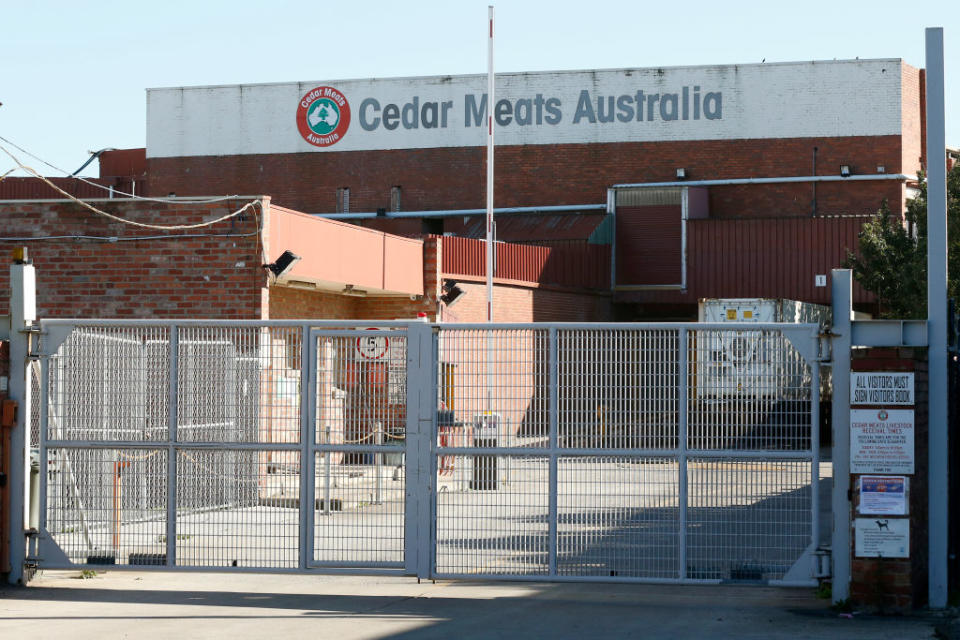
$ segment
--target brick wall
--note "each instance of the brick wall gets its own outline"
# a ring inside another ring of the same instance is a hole
[[[145,318],[175,318],[260,319],[262,306],[261,288],[266,285],[258,231],[258,218],[249,211],[242,216],[195,230],[167,231],[145,229],[110,220],[69,201],[0,203],[0,216],[3,220],[3,237],[19,239],[0,241],[0,255],[8,255],[15,246],[26,246],[37,269],[37,307],[38,317]],[[222,217],[250,200],[184,205],[118,199],[92,202],[99,208],[126,219],[155,224],[193,224]],[[0,291],[9,288],[9,274],[6,269],[0,270]],[[0,298],[0,314],[7,312],[7,298]]]
[[[283,286],[272,286],[269,290],[269,319],[283,319],[324,318],[335,319],[355,317],[356,298],[352,298],[335,294]]]
[[[850,551],[852,560],[850,594],[856,604],[886,613],[905,613],[926,604],[928,589],[928,489],[926,469],[928,454],[928,381],[926,355],[913,349],[903,348],[874,348],[853,351],[852,371],[915,371],[915,430],[914,437],[915,473],[909,477],[910,557],[905,559],[889,558],[857,558],[853,547]],[[852,474],[850,479],[853,499],[851,503],[851,522],[857,518],[859,474]],[[850,543],[855,546],[854,535]]]
[[[925,87],[922,80],[924,71],[906,65],[902,65],[902,107],[903,147],[902,172],[914,177],[921,168],[924,152],[922,145],[925,135],[925,103],[924,99]]]
[[[497,147],[496,200],[497,207],[598,203],[606,202],[606,189],[614,183],[673,181],[678,167],[686,168],[688,180],[811,175],[813,147],[818,147],[818,175],[839,175],[840,164],[849,164],[855,173],[873,174],[881,163],[890,174],[904,170],[904,143],[900,135],[881,136],[506,146]],[[369,213],[390,206],[391,187],[401,185],[403,210],[483,208],[485,200],[485,153],[482,146],[428,149],[162,158],[147,159],[150,194],[269,193],[278,205],[312,213],[336,211],[336,189],[350,186],[350,210]],[[711,216],[722,217],[777,215],[810,215],[810,185],[772,185],[711,190]],[[885,196],[895,209],[900,201],[899,189],[894,199],[888,183],[818,187],[819,215],[874,211]]]
[[[494,322],[597,322],[610,320],[610,296],[602,294],[578,293],[551,289],[501,285],[494,285]],[[452,308],[442,310],[443,320],[447,322],[484,322],[486,318],[486,285],[481,283],[460,281],[458,286],[465,292]]]
[[[425,312],[431,320],[435,312],[435,301],[432,303],[422,297],[412,300],[408,297],[380,297],[376,296],[362,297],[345,296],[333,293],[281,286],[271,286],[269,292],[269,319],[347,319],[372,320],[415,319],[419,312]]]

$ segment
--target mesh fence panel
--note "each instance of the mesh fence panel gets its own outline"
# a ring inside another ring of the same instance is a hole
[[[65,440],[94,440],[161,441],[167,439],[167,406],[168,329],[164,327],[85,327],[74,331],[49,361],[47,438]]]
[[[436,549],[436,568],[440,573],[490,575],[546,575],[548,571],[548,479],[546,458],[533,456],[513,457],[463,456],[463,464],[470,469],[489,464],[495,469],[511,467],[511,481],[498,485],[496,490],[441,491],[437,494]]]
[[[736,331],[701,330],[690,332],[690,366],[687,379],[689,403],[688,448],[695,449],[772,450],[803,450],[811,447],[811,369],[796,349],[782,333],[768,330]]]
[[[178,451],[177,468],[177,498],[176,557],[178,566],[286,568],[297,567],[299,557],[299,517],[298,502],[273,494],[268,497],[271,485],[286,480],[292,480],[291,485],[298,486],[299,476],[284,478],[268,472],[263,451]]]
[[[810,516],[811,507],[810,466],[809,461],[747,460],[733,458],[722,460],[693,459],[688,463],[689,495],[687,544],[688,554],[688,574],[693,578],[735,580],[765,580],[782,578],[811,541]]]
[[[811,542],[812,369],[782,332],[770,329],[706,330],[694,327],[560,328],[497,330],[440,327],[439,403],[454,411],[450,424],[438,418],[436,460],[438,475],[436,569],[441,574],[519,575],[549,572],[551,526],[555,532],[557,576],[651,579],[781,579]],[[496,451],[513,447],[549,449],[541,459]],[[738,451],[768,453],[763,462],[737,456]],[[804,454],[799,459],[775,460],[780,450]],[[550,505],[551,482],[556,482],[554,523]],[[551,446],[551,424],[555,424],[555,446]]]
[[[322,333],[316,337],[317,369],[317,403],[315,443],[324,449],[316,454],[314,486],[315,499],[313,561],[326,565],[358,565],[402,566],[404,560],[405,486],[407,339],[402,331],[373,330],[334,335]]]
[[[71,561],[78,564],[162,564],[159,560],[165,550],[163,537],[166,524],[166,451],[143,449],[63,449],[48,449],[46,497],[48,507],[47,530]]]
[[[562,575],[655,578],[677,578],[679,544],[678,464],[670,459],[597,456],[560,457],[558,468],[558,572]]]

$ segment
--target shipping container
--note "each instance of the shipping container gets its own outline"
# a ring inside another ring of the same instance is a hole
[[[691,356],[695,373],[690,433],[696,445],[705,447],[790,449],[810,447],[810,422],[813,418],[813,397],[811,391],[815,385],[820,388],[818,428],[822,444],[830,441],[830,402],[832,386],[829,367],[820,370],[819,381],[812,380],[816,369],[801,354],[782,330],[729,330],[712,328],[696,332]],[[819,325],[822,333],[831,325],[831,309],[825,306],[793,300],[765,298],[700,299],[698,319],[703,323],[797,323]]]
[[[720,330],[705,330],[697,334],[696,361],[697,378],[696,391],[698,397],[729,398],[769,398],[792,399],[805,388],[812,371],[785,336],[780,331]],[[699,300],[698,320],[703,323],[813,323],[825,328],[831,324],[831,309],[825,306],[793,300],[762,298],[715,298]]]

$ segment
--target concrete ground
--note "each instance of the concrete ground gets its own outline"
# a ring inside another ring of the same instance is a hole
[[[726,638],[857,639],[896,638],[900,640],[935,638],[935,627],[945,619],[927,616],[882,618],[856,614],[846,617],[830,610],[828,601],[815,598],[812,590],[759,587],[438,581],[420,583],[413,578],[238,574],[106,572],[85,579],[77,572],[47,572],[35,579],[28,588],[0,587],[0,638],[283,638],[489,638],[494,637],[552,638]]]

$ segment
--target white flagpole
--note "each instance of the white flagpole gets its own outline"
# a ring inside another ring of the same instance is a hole
[[[487,322],[493,322],[493,271],[494,267],[493,224],[494,226],[493,207],[494,179],[494,107],[495,103],[494,86],[493,54],[494,50],[494,8],[491,4],[488,8],[488,78],[487,101],[487,118],[488,122],[486,167],[487,171],[486,184],[486,279],[487,305]]]
[[[486,267],[487,323],[493,323],[493,292],[494,258],[493,229],[494,224],[493,211],[494,171],[494,108],[495,104],[493,60],[494,40],[494,8],[491,4],[488,8],[488,70],[487,111],[488,129],[487,133],[486,222]],[[486,338],[486,412],[492,421],[493,410],[494,360],[494,343],[492,331],[488,331]],[[484,434],[487,438],[490,434]]]

